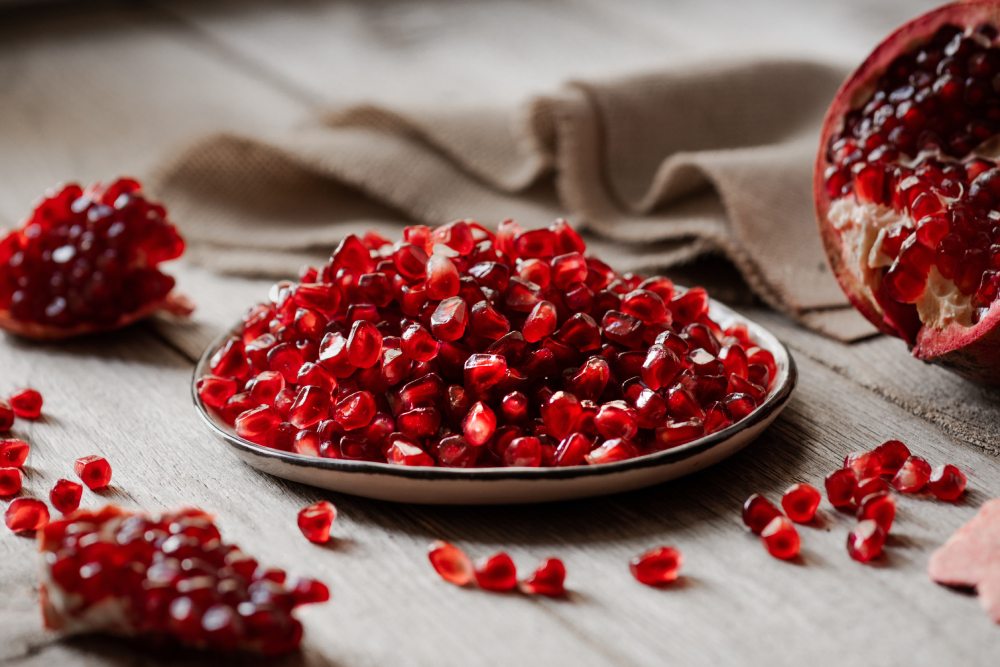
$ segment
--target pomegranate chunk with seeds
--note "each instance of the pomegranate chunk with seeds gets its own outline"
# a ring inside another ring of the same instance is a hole
[[[167,638],[188,646],[227,653],[239,650],[271,656],[295,651],[301,641],[302,625],[290,614],[296,606],[329,600],[329,589],[319,581],[287,576],[283,571],[263,568],[233,545],[224,544],[211,516],[195,508],[185,508],[160,514],[134,514],[110,505],[97,512],[83,511],[50,523],[39,533],[41,596],[44,622],[48,628],[73,632],[97,632],[116,635]]]
[[[744,502],[742,513],[742,518],[744,523],[753,533],[758,534],[775,518],[781,516],[781,512],[765,498],[758,494],[753,494]]]
[[[879,556],[882,552],[886,536],[885,530],[874,520],[868,519],[860,522],[849,534],[847,540],[847,549],[851,558],[862,563],[866,563]]]
[[[74,470],[78,477],[92,490],[106,487],[110,482],[112,474],[112,470],[110,465],[105,458],[92,455],[77,459],[74,464]]]
[[[319,543],[327,543],[330,538],[331,527],[337,516],[337,509],[330,501],[320,501],[300,510],[297,519],[299,529],[310,542]]]
[[[632,576],[641,583],[650,586],[661,586],[676,581],[683,565],[683,557],[680,551],[672,547],[660,546],[637,556],[630,560],[629,566]]]
[[[16,416],[27,419],[37,419],[40,417],[43,404],[43,399],[41,394],[37,390],[26,388],[15,391],[9,397],[9,403]]]
[[[799,483],[791,486],[783,494],[781,503],[787,517],[796,523],[805,523],[812,520],[818,508],[821,498],[820,492],[810,485]]]
[[[198,399],[251,443],[306,455],[405,465],[454,467],[599,465],[625,460],[693,441],[737,423],[768,399],[768,385],[777,372],[773,356],[755,344],[746,326],[735,325],[725,332],[707,316],[708,299],[704,289],[677,290],[668,278],[619,274],[595,257],[587,257],[585,243],[561,220],[546,229],[523,231],[512,220],[502,223],[496,234],[470,220],[439,227],[409,226],[394,246],[375,234],[346,237],[324,266],[303,268],[299,282],[279,281],[268,292],[268,301],[249,308],[240,330],[213,352],[208,372],[196,384]],[[334,433],[321,424],[337,425]]]
[[[782,516],[777,516],[769,522],[760,534],[760,538],[765,547],[772,556],[784,560],[791,559],[798,555],[800,548],[800,538],[793,524],[786,518]]]
[[[27,458],[30,451],[29,445],[24,441],[17,439],[5,439],[0,441],[0,468],[19,468],[23,466]]]
[[[520,582],[519,588],[526,593],[554,597],[561,597],[566,593],[564,584],[566,572],[563,562],[557,558],[545,558],[539,565],[530,577]]]
[[[21,490],[23,483],[23,474],[19,468],[0,468],[0,496],[10,496],[15,494]]]
[[[440,540],[436,540],[429,546],[428,557],[435,570],[442,579],[457,586],[464,586],[471,583],[475,575],[472,563],[466,554],[457,547],[447,542]]]
[[[480,588],[487,590],[499,592],[509,591],[517,585],[516,567],[509,555],[504,552],[499,552],[493,556],[480,558],[474,564],[474,573],[476,581]]]
[[[33,532],[39,530],[47,525],[50,517],[47,506],[41,501],[31,498],[15,498],[5,510],[5,523],[10,530],[17,533],[26,532]]]
[[[892,479],[892,486],[898,491],[905,493],[915,493],[920,491],[925,487],[931,476],[932,469],[929,463],[921,457],[913,455],[908,457]]]
[[[939,500],[954,501],[964,492],[966,485],[966,477],[956,466],[948,464],[941,464],[933,469],[927,483],[928,488]]]
[[[111,330],[128,325],[162,308],[178,314],[190,314],[191,304],[172,292],[175,280],[157,269],[162,262],[180,257],[185,245],[162,206],[144,198],[139,182],[124,178],[108,184],[95,184],[84,190],[76,184],[50,189],[20,229],[14,230],[0,239],[0,328],[28,337],[42,339],[62,339],[91,332]]]
[[[63,514],[68,514],[78,509],[82,496],[83,487],[79,484],[65,479],[60,479],[55,484],[51,490],[49,496],[52,506],[57,510]]]

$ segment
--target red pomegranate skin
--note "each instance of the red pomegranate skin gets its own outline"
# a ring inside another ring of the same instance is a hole
[[[1000,384],[1000,308],[995,300],[983,309],[971,327],[952,321],[941,328],[922,325],[914,305],[899,302],[889,296],[879,273],[876,284],[865,285],[848,266],[850,258],[840,233],[829,220],[829,212],[834,201],[827,189],[827,171],[833,164],[828,154],[831,138],[843,129],[845,116],[852,110],[862,108],[872,96],[879,78],[899,55],[915,53],[944,26],[953,25],[968,32],[984,25],[1000,29],[1000,3],[996,0],[970,0],[940,7],[910,21],[886,37],[871,54],[846,80],[835,97],[825,117],[814,173],[814,194],[819,230],[831,268],[845,294],[856,308],[883,333],[901,338],[907,343],[914,358],[940,365],[973,381],[991,384]],[[967,164],[975,157],[970,151],[957,159]],[[996,169],[996,160],[991,160],[990,169]],[[992,46],[996,48],[1000,43],[994,38]]]

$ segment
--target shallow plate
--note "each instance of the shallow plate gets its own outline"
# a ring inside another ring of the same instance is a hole
[[[206,349],[193,372],[192,391],[195,405],[212,432],[231,446],[244,461],[265,472],[287,479],[340,492],[389,501],[431,504],[513,504],[564,500],[610,494],[646,487],[696,472],[727,458],[750,443],[774,420],[790,399],[797,377],[795,364],[786,347],[767,330],[717,302],[711,301],[710,316],[724,328],[736,323],[746,323],[753,341],[773,354],[777,368],[777,376],[764,403],[745,419],[724,430],[669,450],[610,464],[556,468],[482,468],[466,469],[400,466],[389,464],[310,457],[269,448],[245,440],[203,404],[195,388],[195,383],[205,372],[211,357],[239,326],[221,336]]]

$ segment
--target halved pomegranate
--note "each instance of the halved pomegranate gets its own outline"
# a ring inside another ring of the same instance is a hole
[[[188,299],[172,292],[175,280],[157,269],[158,264],[181,256],[185,244],[161,205],[145,199],[138,181],[123,178],[109,184],[94,184],[85,190],[75,184],[50,189],[20,229],[11,231],[0,239],[0,329],[35,339],[58,339],[123,327],[162,308],[183,316],[194,310]]]
[[[842,86],[826,115],[814,177],[814,190],[819,226],[831,267],[851,302],[882,331],[906,340],[916,358],[939,364],[977,382],[1000,383],[1000,305],[1000,139],[1000,42],[1000,1],[972,0],[941,7],[915,19],[890,34]]]
[[[246,650],[272,656],[294,650],[301,643],[302,625],[290,614],[296,606],[329,600],[328,587],[315,580],[287,577],[283,570],[264,568],[234,545],[224,544],[211,516],[198,509],[184,508],[160,514],[137,514],[110,505],[99,511],[78,511],[59,521],[53,521],[38,532],[40,552],[40,596],[45,626],[71,633],[98,632],[129,636],[141,635],[154,640],[170,638],[186,645],[220,651]]]

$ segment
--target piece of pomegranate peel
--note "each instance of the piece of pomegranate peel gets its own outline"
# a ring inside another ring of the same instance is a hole
[[[183,253],[184,243],[162,206],[146,199],[138,182],[124,177],[110,184],[94,184],[85,190],[74,184],[51,188],[21,228],[12,231],[0,240],[0,328],[28,338],[55,340],[124,327],[161,309],[176,315],[188,315],[194,308],[188,299],[173,292],[175,280],[157,269],[162,262],[175,259]]]
[[[814,194],[820,231],[833,272],[854,306],[884,333],[904,338],[916,358],[932,362],[979,382],[1000,384],[1000,307],[995,304],[1000,291],[1000,252],[993,215],[1000,200],[1000,172],[995,152],[988,149],[998,132],[1000,95],[991,83],[998,70],[995,46],[1000,25],[1000,4],[995,0],[972,0],[943,6],[912,20],[889,35],[841,87],[826,115],[814,176]]]
[[[98,632],[115,635],[169,638],[188,646],[220,652],[247,651],[272,656],[294,651],[302,639],[302,626],[290,613],[299,605],[329,600],[329,590],[320,581],[286,576],[281,570],[263,568],[233,545],[224,544],[211,516],[195,508],[185,508],[158,514],[136,514],[110,505],[96,512],[81,511],[47,525],[40,533],[40,596],[45,626],[70,633]]]

